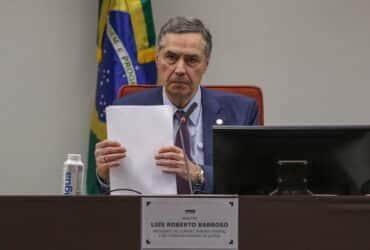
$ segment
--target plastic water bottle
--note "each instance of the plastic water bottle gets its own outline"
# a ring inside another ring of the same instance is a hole
[[[84,181],[85,177],[84,174],[85,170],[84,169],[84,165],[81,159],[81,155],[79,154],[68,154],[68,158],[67,159],[64,163],[62,191],[64,195],[80,195],[84,194]]]

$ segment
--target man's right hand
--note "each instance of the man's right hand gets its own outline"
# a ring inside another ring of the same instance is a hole
[[[119,143],[115,141],[105,140],[96,144],[95,151],[95,158],[97,170],[97,173],[103,180],[108,181],[109,177],[109,169],[112,167],[116,167],[120,165],[120,161],[125,157],[126,157],[126,149]]]

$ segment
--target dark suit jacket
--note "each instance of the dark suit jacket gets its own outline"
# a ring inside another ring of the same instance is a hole
[[[217,119],[222,119],[224,125],[254,125],[258,124],[258,107],[255,100],[247,97],[227,93],[219,91],[209,90],[205,88],[201,87],[202,98],[203,130],[204,160],[204,164],[203,168],[205,173],[205,184],[202,191],[206,193],[213,193],[213,175],[212,128]],[[113,105],[163,105],[162,86],[145,91],[127,96],[116,101]]]

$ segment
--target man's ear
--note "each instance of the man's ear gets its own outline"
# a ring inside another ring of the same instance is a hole
[[[206,67],[204,71],[207,71],[209,64],[209,59],[206,59],[206,63],[205,61]]]
[[[210,58],[209,59],[206,55],[205,58],[205,63],[208,69],[209,64]]]

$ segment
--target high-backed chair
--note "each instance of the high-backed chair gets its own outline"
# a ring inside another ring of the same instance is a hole
[[[234,93],[241,95],[247,96],[256,99],[259,109],[259,120],[261,125],[265,124],[264,123],[264,117],[263,98],[262,91],[259,87],[255,86],[239,85],[201,85],[208,89],[217,90]],[[159,85],[146,85],[140,84],[142,85],[125,85],[120,89],[118,97],[123,97],[130,94],[138,92],[143,91],[150,88],[156,87]]]

